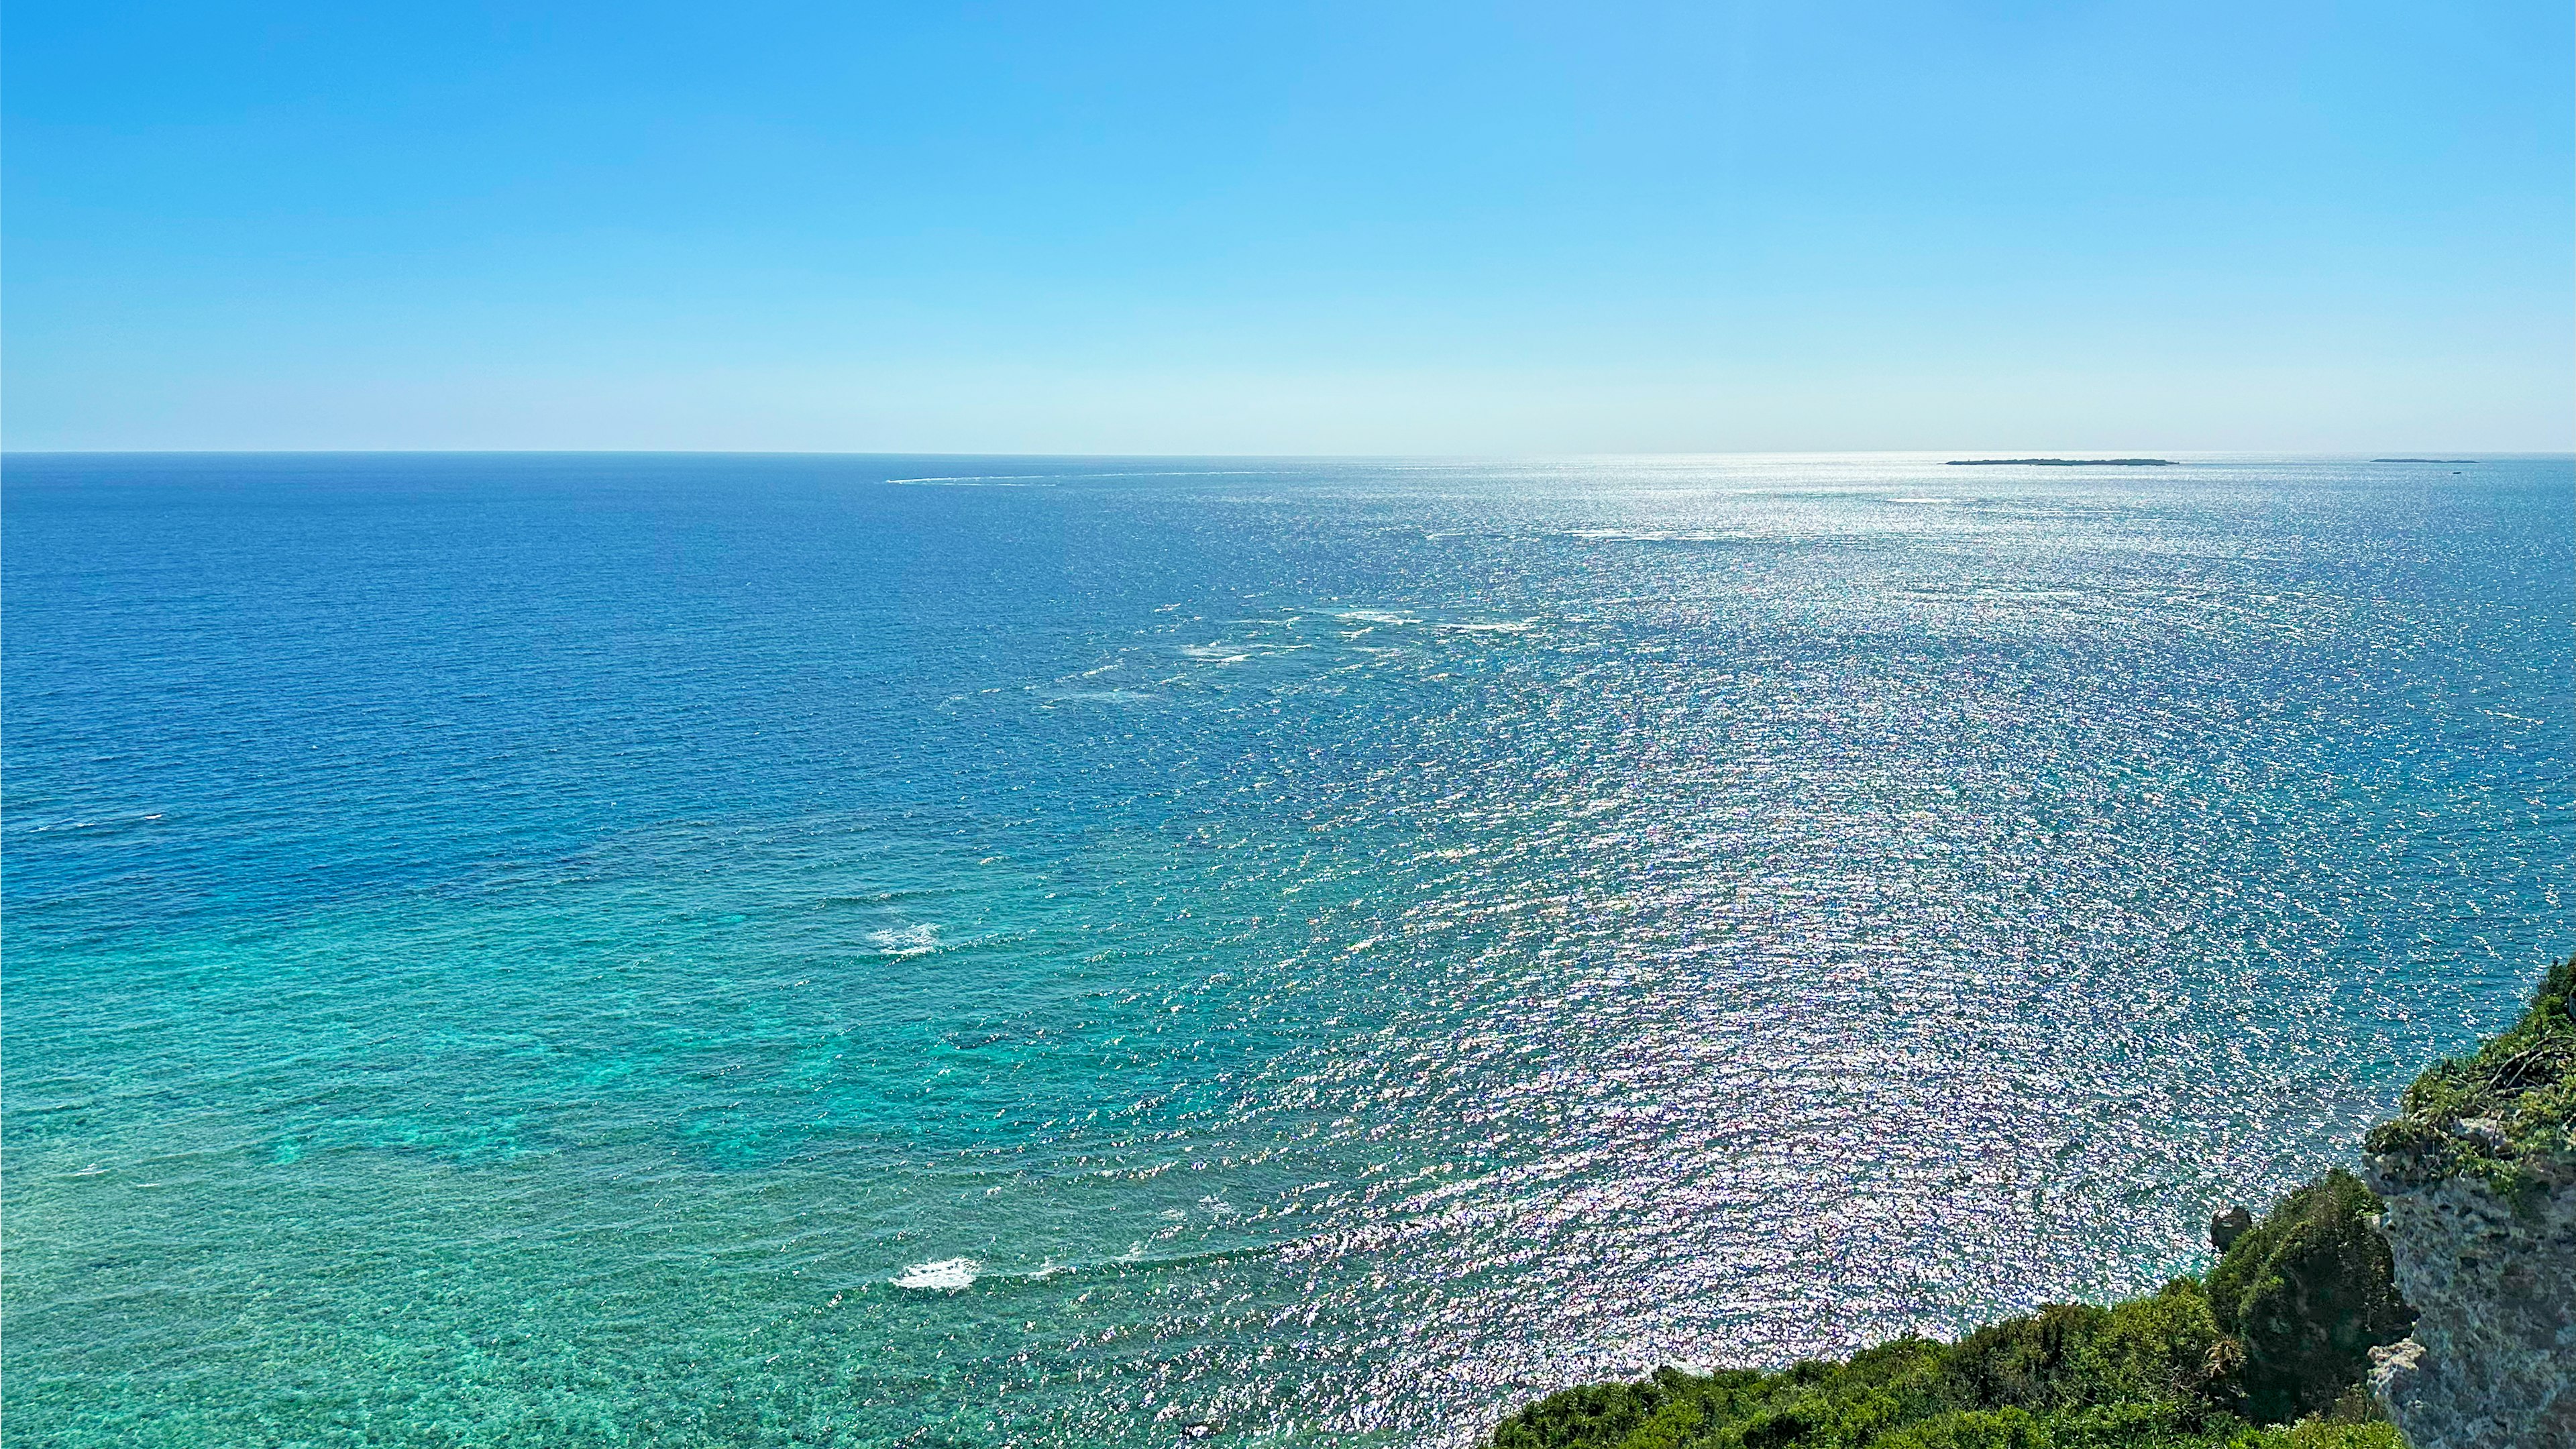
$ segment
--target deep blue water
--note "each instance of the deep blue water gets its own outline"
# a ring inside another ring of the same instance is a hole
[[[2157,470],[1964,469],[1909,457],[1656,459],[1540,464],[657,456],[19,457],[0,480],[0,750],[5,750],[5,1371],[12,1445],[1174,1443],[1195,1423],[1225,1442],[1452,1442],[1542,1390],[1664,1362],[1771,1364],[2072,1296],[2109,1297],[2197,1266],[2209,1208],[2278,1191],[2350,1148],[2416,1069],[2508,1019],[2545,957],[2576,947],[2562,897],[2576,882],[2576,467],[2563,457],[2440,467],[2249,457]]]

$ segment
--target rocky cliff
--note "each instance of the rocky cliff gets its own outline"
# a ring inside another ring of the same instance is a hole
[[[2178,1278],[2155,1295],[2105,1306],[2062,1304],[1981,1328],[1952,1344],[1911,1337],[1865,1350],[1844,1362],[1698,1375],[1665,1368],[1637,1382],[1578,1386],[1519,1409],[1489,1433],[1490,1449],[2128,1449],[2400,1449],[2400,1430],[2411,1449],[2576,1449],[2576,1016],[2576,957],[2551,969],[2523,1019],[2472,1056],[2431,1068],[2408,1089],[2401,1114],[2369,1134],[2365,1183],[2337,1168],[2290,1194],[2260,1219],[2232,1207],[2210,1223],[2220,1259],[2206,1278]]]
[[[2415,1449],[2576,1449],[2576,1138],[2576,1018],[2576,957],[2552,970],[2522,1021],[2470,1058],[2441,1064],[2410,1087],[2401,1116],[2371,1133],[2364,1166],[2379,1195],[2398,1285],[2419,1316],[2408,1339],[2373,1352],[2372,1391]]]

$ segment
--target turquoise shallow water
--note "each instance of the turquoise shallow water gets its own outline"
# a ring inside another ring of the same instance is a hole
[[[2152,471],[1967,469],[1886,456],[1481,464],[673,457],[17,458],[5,481],[5,938],[6,1379],[12,1444],[926,1444],[1457,1441],[1528,1394],[1667,1361],[1769,1364],[2066,1297],[2125,1293],[2197,1264],[2209,1206],[2272,1192],[2348,1149],[2422,1062],[2502,1023],[2545,956],[2568,948],[2576,471],[2564,457],[2438,467],[2239,457]]]

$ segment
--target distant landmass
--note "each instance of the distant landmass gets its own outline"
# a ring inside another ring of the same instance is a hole
[[[2472,464],[2480,461],[2472,459],[2451,459],[2396,457],[2370,459],[2374,463],[2418,463],[2441,464]]]
[[[2033,458],[1948,460],[1948,466],[2037,466],[2060,467],[2097,466],[2137,467],[2158,466],[2176,466],[2171,460],[2156,458],[2120,458],[2100,459]]]

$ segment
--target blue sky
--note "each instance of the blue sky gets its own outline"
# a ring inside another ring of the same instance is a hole
[[[19,2],[6,5],[1,424],[9,447],[564,447],[1086,452],[1518,452],[1906,448],[2563,449],[2576,442],[2576,101],[2567,3],[1516,4],[427,5]]]

